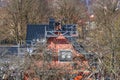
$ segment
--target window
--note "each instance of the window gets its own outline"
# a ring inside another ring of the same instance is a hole
[[[58,60],[61,62],[65,62],[68,61],[66,62],[72,61],[72,51],[70,50],[60,50],[58,54]]]

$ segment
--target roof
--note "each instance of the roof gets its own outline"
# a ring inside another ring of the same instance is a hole
[[[27,27],[26,42],[28,43],[32,43],[30,42],[33,41],[34,39],[37,40],[35,39],[40,39],[45,38],[45,29],[50,30],[54,30],[54,26],[55,20],[51,18],[49,20],[49,24],[28,24]]]
[[[62,30],[65,31],[72,31],[70,30],[76,31],[76,25],[72,24],[68,24],[66,25],[62,25]]]
[[[35,40],[40,39],[46,38],[45,37],[45,29],[48,31],[54,31],[54,23],[52,22],[50,23],[48,24],[50,25],[42,24],[31,24],[27,25],[27,30],[26,39],[27,43],[33,41],[35,38]],[[63,32],[68,31],[72,31],[70,30],[76,31],[76,26],[74,25],[62,25],[62,31],[65,31]],[[69,36],[71,34],[65,34]],[[74,34],[74,33],[73,32],[73,34]]]
[[[27,25],[27,29],[26,40],[27,42],[32,41],[35,39],[40,39],[45,37],[45,27],[48,27],[48,25],[42,25],[30,24],[31,25]]]
[[[50,21],[48,25],[46,24],[31,24],[27,25],[27,31],[26,40],[27,44],[31,44],[32,41],[34,41],[42,39],[46,37],[45,34],[45,30],[50,31],[54,31],[54,23],[55,23],[53,19],[51,20]],[[69,41],[71,42],[73,47],[75,47],[73,48],[77,50],[76,51],[80,52],[78,53],[83,53],[84,51],[84,50],[81,46],[81,45],[77,43],[75,38],[74,37],[70,37],[70,39],[66,37],[68,40]],[[72,30],[73,32],[78,30],[76,30],[76,25],[72,24],[67,25],[69,24],[65,25],[62,25],[62,30],[63,32],[70,31]],[[69,34],[65,34],[64,36],[68,36],[71,34],[67,33]],[[60,32],[63,34],[65,33]],[[72,34],[77,34],[75,33],[74,33]]]
[[[70,41],[68,42],[71,42],[72,45],[77,52],[83,54],[83,55],[87,55],[88,54],[85,49],[83,45],[77,42],[77,38],[75,37],[66,38]]]
[[[27,25],[27,29],[26,40],[27,44],[31,44],[32,41],[36,41],[35,42],[41,39],[48,37],[53,37],[51,36],[55,37],[56,32],[55,34],[56,31],[54,31],[55,27],[55,23],[56,23],[55,19],[51,18],[49,20],[49,24],[29,24]],[[61,33],[65,36],[68,37],[68,36],[71,37],[73,37],[71,36],[78,34],[76,33],[77,29],[76,31],[76,25],[72,24],[65,24],[67,25],[61,25],[62,27]],[[46,33],[46,37],[45,35]]]

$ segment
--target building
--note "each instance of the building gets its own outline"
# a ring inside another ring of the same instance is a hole
[[[57,31],[55,30],[55,24],[54,26],[55,22],[54,19],[51,19],[49,23],[49,24],[42,25],[44,24],[40,25],[28,25],[27,28],[26,42],[29,44],[33,44],[33,43],[38,41],[38,42],[44,39],[45,40],[49,42],[47,43],[49,43],[51,39],[56,39],[60,36],[57,34],[56,35]],[[78,52],[82,51],[82,47],[81,50],[77,48],[80,48],[81,44],[80,46],[77,42],[76,44],[76,39],[78,35],[77,30],[77,29],[76,25],[72,24],[73,25],[62,25],[62,29],[61,30],[63,31],[59,31],[57,32],[61,32],[61,35],[64,36],[63,38],[67,39],[74,47]]]
[[[49,63],[49,65],[46,65],[47,69],[47,73],[50,73],[48,72],[52,70],[50,69],[63,69],[60,72],[61,76],[63,74],[68,74],[68,73],[72,75],[74,74],[78,74],[80,72],[84,73],[85,75],[89,74],[89,70],[87,73],[85,67],[85,66],[88,67],[88,62],[85,58],[86,53],[83,46],[77,43],[76,39],[78,35],[77,30],[77,26],[73,24],[69,25],[71,24],[65,25],[61,25],[61,23],[57,22],[53,19],[50,19],[49,24],[41,25],[42,24],[36,25],[30,24],[27,26],[27,30],[26,41],[27,45],[33,47],[31,46],[35,46],[35,44],[39,44],[40,42],[44,44],[45,44],[46,48],[45,46],[46,49],[43,49],[47,51],[47,53],[39,53],[38,56],[45,54],[47,55],[48,54],[47,58],[51,56],[49,55],[52,55],[52,61],[51,59],[47,59]],[[28,75],[35,74],[34,69],[33,71],[32,67],[26,71],[24,79],[25,80],[29,79]],[[37,62],[36,60],[34,65],[38,67],[43,67],[41,66],[45,63],[41,60],[38,60]],[[52,74],[48,74],[48,76],[50,75]],[[42,73],[41,70],[39,71]],[[57,73],[56,71],[55,75]],[[36,48],[31,48],[34,49]],[[82,67],[77,67],[80,66]],[[33,49],[32,51],[34,51]],[[34,53],[33,55],[35,55]],[[42,74],[40,75],[42,76]],[[36,78],[35,76],[34,78]],[[61,78],[59,79],[61,80]],[[59,80],[58,78],[57,80]],[[65,71],[67,72],[64,72]]]

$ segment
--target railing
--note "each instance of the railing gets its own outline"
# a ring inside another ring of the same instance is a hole
[[[60,35],[62,35],[66,37],[71,37],[76,36],[77,37],[78,36],[78,32],[76,31],[46,31],[46,37],[56,37]]]
[[[77,37],[78,35],[78,31],[76,29],[76,25],[70,25],[72,26],[68,25],[70,26],[65,25],[67,26],[62,26],[62,30],[60,31],[53,30],[45,29],[45,37],[57,37],[61,35],[67,37],[74,37],[72,36]]]
[[[18,43],[16,42],[9,42],[9,43],[5,41],[2,41],[0,44],[0,56],[7,55],[16,55],[16,56],[25,54],[27,50],[27,45],[25,41],[19,41]]]

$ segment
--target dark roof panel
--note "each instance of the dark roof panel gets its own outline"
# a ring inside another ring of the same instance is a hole
[[[45,38],[45,29],[48,31],[54,31],[54,25],[52,25],[48,24],[50,25],[45,25],[39,24],[41,25],[37,24],[29,24],[28,26],[27,24],[27,28],[26,41],[27,43],[31,43],[31,41],[35,40],[36,42],[37,39],[41,39]],[[76,31],[76,25],[72,25],[74,24],[70,25],[62,25],[62,31]],[[65,34],[69,36],[71,34]]]
[[[31,24],[33,25],[27,25],[27,29],[26,40],[32,41],[34,39],[40,39],[45,37],[45,27],[48,27],[48,25],[35,25]]]
[[[76,25],[70,24],[72,25],[62,25],[62,30],[65,31],[72,31],[70,30],[75,31],[76,31]]]

